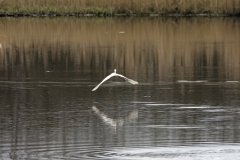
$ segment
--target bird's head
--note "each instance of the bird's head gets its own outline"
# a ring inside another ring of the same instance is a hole
[[[114,69],[114,73],[116,73],[116,69]]]

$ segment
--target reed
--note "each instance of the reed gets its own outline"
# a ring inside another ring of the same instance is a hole
[[[147,0],[120,0],[122,1],[114,0],[72,0],[68,1],[64,0],[39,0],[35,1],[31,0],[0,0],[0,14],[38,14],[36,15],[49,14],[63,15],[70,14],[78,15],[84,14],[109,15],[123,14],[130,15],[147,15],[151,14],[166,15],[172,14],[187,15],[203,14],[224,15],[240,15],[240,0]]]

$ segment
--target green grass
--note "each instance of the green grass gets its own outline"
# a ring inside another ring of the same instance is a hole
[[[42,15],[46,14],[51,15],[59,15],[76,14],[74,15],[88,14],[113,16],[117,14],[136,15],[147,15],[151,14],[166,15],[172,15],[170,14],[179,15],[199,15],[203,14],[222,15],[240,15],[240,0],[147,0],[149,1],[143,0],[84,0],[22,0],[0,0],[0,14],[4,15],[11,14],[33,14]]]

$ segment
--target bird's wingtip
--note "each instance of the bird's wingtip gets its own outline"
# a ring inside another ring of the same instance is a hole
[[[135,85],[136,84],[138,84],[138,82],[131,79],[126,79],[128,82]]]

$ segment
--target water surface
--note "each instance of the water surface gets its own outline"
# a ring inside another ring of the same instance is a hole
[[[239,72],[240,56],[240,20],[232,18],[192,18],[130,19],[118,18],[114,19],[74,18],[35,19],[29,18],[1,18],[0,33],[0,82],[0,159],[16,160],[21,159],[227,159],[240,157],[240,105],[240,76]],[[103,79],[116,68],[117,72],[140,83],[134,86],[120,78],[116,77],[103,84],[94,92],[90,91]]]

